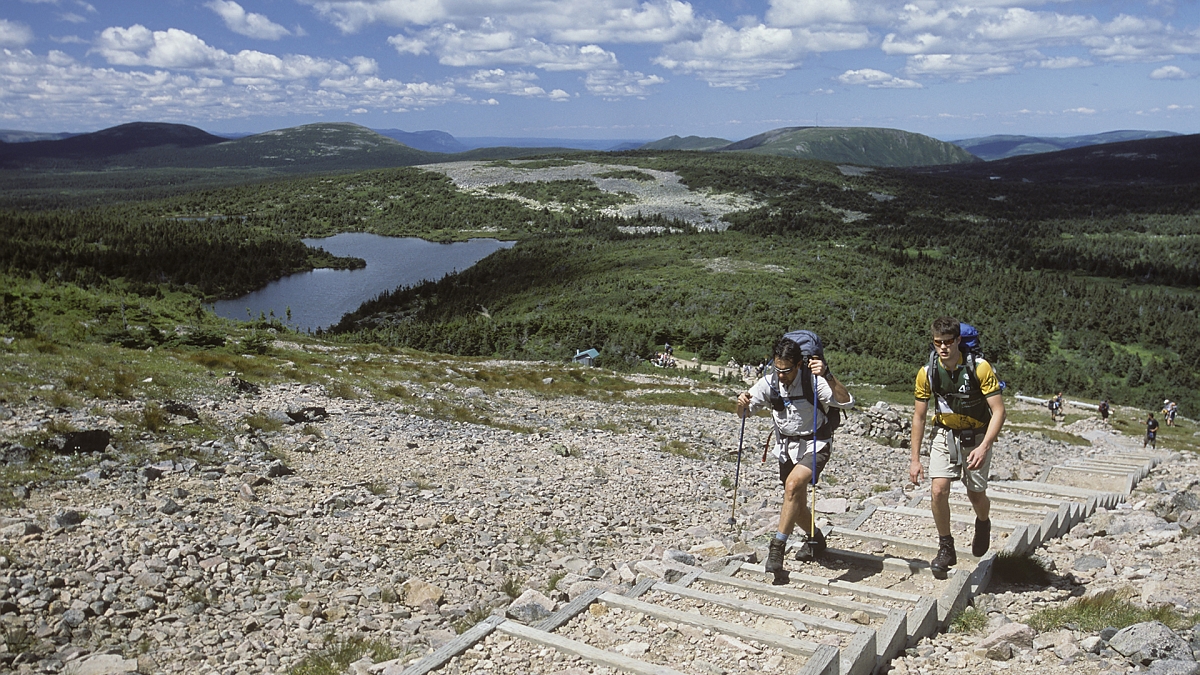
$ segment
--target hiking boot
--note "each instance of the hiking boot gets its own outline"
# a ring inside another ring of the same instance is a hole
[[[801,546],[796,548],[795,559],[799,561],[810,561],[820,556],[826,549],[827,545],[822,531],[818,528],[815,537],[807,537]]]
[[[972,544],[972,555],[976,557],[981,557],[987,552],[990,546],[990,520],[982,521],[977,518],[975,522],[974,533]]]
[[[934,576],[939,579],[945,579],[948,574],[949,568],[957,563],[956,553],[954,545],[954,541],[951,535],[939,536],[939,548],[937,554],[930,562],[930,569]]]
[[[767,573],[778,574],[782,572],[786,545],[786,541],[777,538],[773,538],[770,543],[767,558],[763,567]]]

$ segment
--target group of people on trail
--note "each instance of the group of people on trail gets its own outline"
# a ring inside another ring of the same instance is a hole
[[[1164,401],[1162,413],[1166,422],[1167,426],[1174,426],[1175,419],[1177,412],[1177,403],[1168,399]]]
[[[1048,406],[1052,419],[1056,420],[1060,417],[1065,417],[1065,414],[1063,410],[1064,399],[1063,398],[1063,393],[1060,391],[1057,395],[1048,400]]]
[[[931,483],[931,510],[939,538],[937,553],[929,563],[932,573],[943,579],[958,561],[951,529],[949,496],[952,480],[962,480],[976,516],[971,551],[974,556],[982,556],[990,546],[990,502],[986,493],[992,448],[1006,417],[999,380],[991,365],[974,349],[964,349],[963,328],[974,329],[946,315],[933,321],[931,329],[933,348],[929,362],[920,368],[915,378],[909,478],[914,485],[927,476]],[[803,533],[794,549],[797,560],[815,559],[826,549],[825,534],[816,525],[815,512],[806,503],[809,483],[815,484],[833,452],[833,434],[842,410],[853,408],[856,399],[834,375],[824,357],[820,338],[808,331],[793,331],[775,343],[767,372],[736,399],[737,414],[743,418],[758,410],[770,408],[774,428],[766,449],[777,459],[784,496],[776,532],[769,545],[764,569],[778,577],[785,573],[784,562],[788,542],[798,525]],[[932,407],[934,428],[930,441],[928,470],[920,462],[927,416]]]

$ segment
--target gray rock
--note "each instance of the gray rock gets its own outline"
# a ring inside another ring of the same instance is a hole
[[[976,652],[981,653],[987,658],[994,660],[1007,660],[1011,658],[1015,650],[1020,648],[1029,649],[1033,647],[1034,632],[1032,628],[1025,624],[1014,622],[1001,626],[976,644]]]
[[[1182,512],[1178,517],[1177,523],[1180,527],[1182,536],[1194,536],[1200,533],[1200,510]]]
[[[1166,659],[1153,662],[1147,671],[1147,675],[1200,675],[1200,663],[1190,660]]]
[[[1160,622],[1152,621],[1133,625],[1121,630],[1108,641],[1110,647],[1136,664],[1146,665],[1162,659],[1194,660],[1190,645],[1168,627]]]
[[[62,675],[119,675],[125,673],[132,673],[138,670],[138,659],[126,659],[118,654],[95,654],[67,663],[61,671]]]
[[[13,465],[22,465],[27,463],[32,452],[33,451],[29,448],[19,444],[7,443],[0,443],[0,464]]]
[[[55,523],[57,527],[65,528],[77,526],[83,522],[84,518],[83,514],[75,510],[66,510],[55,515]]]
[[[176,502],[169,498],[168,497],[158,508],[158,510],[165,515],[172,515],[179,512],[181,508]]]
[[[292,475],[296,472],[281,461],[276,461],[269,466],[266,474],[268,478],[274,478]]]
[[[75,609],[70,609],[63,613],[63,622],[73,628],[80,626],[85,622],[87,617],[83,611]]]
[[[1102,569],[1107,567],[1108,563],[1107,559],[1101,556],[1095,555],[1084,555],[1075,559],[1071,569],[1078,571],[1087,571],[1095,569]]]
[[[548,618],[552,613],[555,602],[538,591],[533,589],[527,589],[522,595],[512,602],[506,611],[506,616],[522,623],[529,624]]]
[[[667,549],[663,554],[662,558],[665,563],[671,561],[685,565],[691,566],[695,566],[697,561],[695,556],[682,550],[674,549]]]

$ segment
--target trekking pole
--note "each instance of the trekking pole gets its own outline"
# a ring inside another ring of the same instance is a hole
[[[736,510],[737,496],[740,477],[740,463],[742,456],[744,432],[748,412],[742,416],[737,458],[737,467],[735,473],[735,480],[730,518],[727,522],[732,526],[736,526]]]
[[[814,399],[812,416],[813,414],[812,453],[813,463],[811,481],[811,508],[810,512],[811,518],[810,535],[810,540],[815,540],[816,520],[815,499],[817,480],[816,454],[817,452],[817,415],[819,402],[819,398],[817,386],[817,376],[809,371],[813,381],[813,391]]]

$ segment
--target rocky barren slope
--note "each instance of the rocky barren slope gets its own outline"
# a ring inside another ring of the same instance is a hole
[[[664,572],[664,560],[688,560],[703,566],[734,555],[763,554],[782,500],[776,469],[759,461],[767,421],[756,417],[747,425],[735,527],[728,524],[739,429],[734,415],[701,408],[548,396],[519,389],[474,388],[466,367],[452,368],[414,394],[423,401],[452,401],[488,411],[495,427],[415,417],[411,403],[335,397],[318,385],[283,384],[257,390],[229,377],[227,395],[189,400],[175,407],[169,424],[185,425],[197,419],[226,430],[221,440],[172,444],[144,438],[150,459],[101,445],[75,480],[18,487],[14,504],[0,510],[0,624],[4,632],[0,672],[254,673],[292,671],[354,639],[388,647],[375,660],[396,659],[393,673],[531,588],[560,603],[599,584],[616,586]],[[1020,634],[1004,659],[979,644],[984,635],[1087,592],[1118,588],[1139,603],[1172,605],[1191,617],[1200,601],[1200,580],[1195,571],[1197,462],[1191,455],[1162,463],[1122,508],[1096,515],[1041,551],[1057,578],[1048,587],[996,582],[975,603],[990,625],[978,635],[946,633],[924,640],[891,664],[892,672],[1118,673],[1135,668],[1094,630]],[[849,414],[818,495],[825,524],[845,524],[867,505],[903,505],[929,486],[912,487],[906,480],[907,451],[881,442],[905,437],[909,411],[881,404]],[[20,464],[24,450],[12,441],[31,431],[70,428],[100,432],[92,437],[63,435],[58,442],[85,452],[139,402],[90,401],[77,409],[50,409],[34,402],[0,408],[0,443],[7,465]],[[1138,446],[1097,420],[1079,420],[1069,430],[1093,439],[1094,448],[1063,444],[1036,433],[1005,433],[991,465],[997,478],[1030,478],[1065,458]],[[550,651],[492,636],[451,662],[443,672],[546,673],[610,672]],[[700,635],[687,673],[730,673],[786,666]],[[613,648],[657,630],[625,615],[612,619]],[[632,375],[641,382],[688,383],[693,392],[732,395],[737,386]],[[276,432],[248,427],[246,418],[276,420]],[[351,668],[366,673],[370,655]]]

